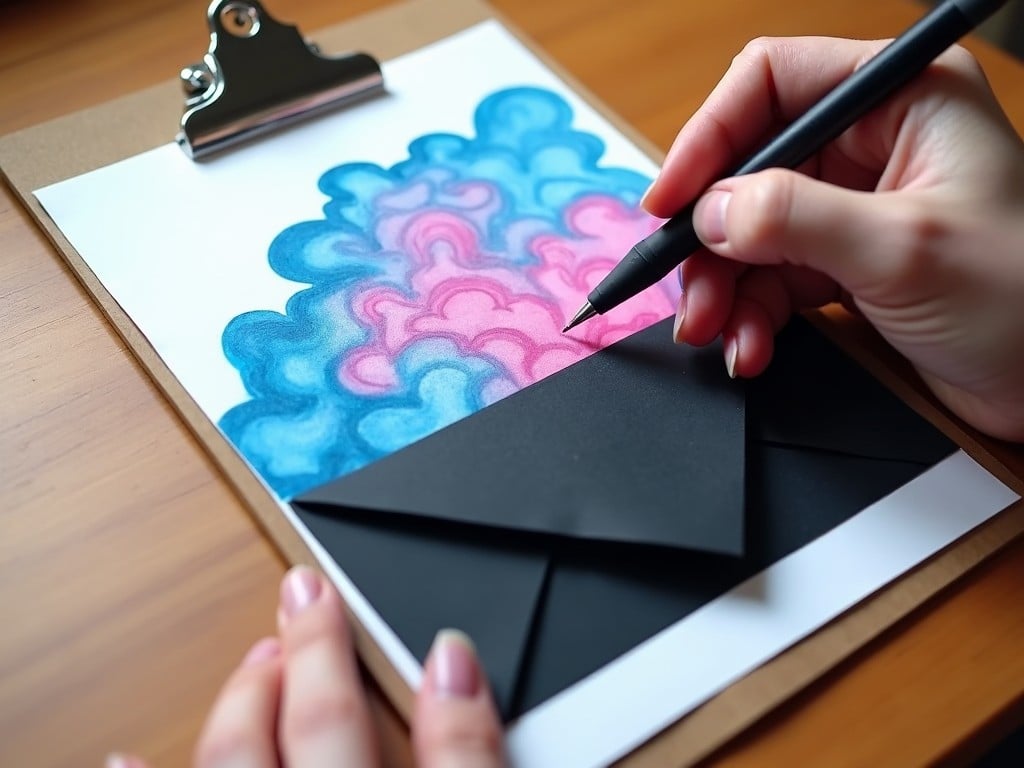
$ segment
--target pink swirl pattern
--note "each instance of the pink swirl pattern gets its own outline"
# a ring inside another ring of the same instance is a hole
[[[594,318],[570,334],[561,333],[569,315],[583,303],[587,294],[638,240],[650,233],[658,222],[610,195],[591,194],[565,207],[562,233],[530,221],[514,223],[505,234],[502,254],[488,247],[484,233],[487,220],[496,209],[494,194],[486,183],[464,183],[454,194],[453,205],[420,207],[426,196],[405,190],[399,199],[378,201],[390,214],[380,217],[377,235],[383,252],[403,253],[411,272],[395,284],[376,282],[354,292],[351,305],[354,316],[371,336],[341,359],[338,375],[341,384],[356,393],[370,394],[390,391],[400,380],[394,364],[411,345],[443,341],[464,355],[488,359],[504,372],[508,385],[491,387],[486,396],[489,401],[531,384],[673,313],[674,307],[671,277],[606,315]]]

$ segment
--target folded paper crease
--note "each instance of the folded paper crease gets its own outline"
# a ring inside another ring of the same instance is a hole
[[[566,537],[663,546],[740,555],[743,548],[745,423],[743,384],[727,378],[718,349],[679,348],[672,341],[668,319],[633,335],[422,440],[360,470],[297,496],[292,502],[304,508],[419,517]]]
[[[778,337],[775,359],[766,374],[744,385],[725,376],[719,349],[696,350],[673,345],[667,321],[638,333],[363,470],[293,500],[293,507],[422,660],[434,631],[447,623],[462,627],[474,637],[506,720],[529,710],[895,490],[955,450],[955,446],[802,319],[796,319]],[[564,474],[607,497],[576,508],[575,518],[558,514]],[[580,446],[580,422],[606,432],[590,465]],[[685,520],[688,509],[722,516],[715,536]],[[618,484],[644,477],[664,481],[650,497]],[[369,542],[374,536],[395,537],[401,544]],[[659,501],[674,514],[662,516]]]

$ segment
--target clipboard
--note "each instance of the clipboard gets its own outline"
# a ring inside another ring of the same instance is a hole
[[[311,555],[247,469],[195,406],[140,333],[98,281],[32,196],[33,190],[60,179],[77,175],[164,142],[180,110],[180,98],[169,84],[104,106],[4,138],[0,146],[0,163],[12,186],[146,367],[230,478],[281,550],[292,562],[312,562]],[[635,754],[638,765],[698,759],[830,667],[1024,529],[1020,502],[887,590],[726,690]],[[455,0],[439,8],[440,3],[413,3],[376,14],[317,36],[330,49],[347,49],[353,42],[382,41],[372,47],[377,55],[385,59],[490,17],[490,11],[480,3]],[[900,379],[837,315],[817,318],[868,366],[1006,483],[1019,490],[1020,483],[999,460]],[[364,630],[358,632],[360,653],[403,713],[408,715],[409,691]],[[87,132],[99,140],[68,153],[53,153],[54,148],[74,146],[70,138]],[[587,94],[563,72],[559,73],[578,93]],[[393,34],[396,28],[410,33],[408,37]],[[622,132],[630,134],[628,127],[616,123]]]

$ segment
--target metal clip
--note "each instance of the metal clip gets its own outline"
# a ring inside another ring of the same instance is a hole
[[[282,24],[271,17],[257,0],[214,0],[206,13],[212,40],[202,62],[182,69],[181,78],[186,97],[184,112],[176,139],[189,158],[198,159],[245,140],[339,106],[384,91],[383,78],[378,61],[363,52],[330,58],[320,55],[318,47],[303,40],[296,27]]]

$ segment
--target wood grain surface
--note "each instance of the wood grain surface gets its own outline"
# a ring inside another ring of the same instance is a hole
[[[0,611],[0,766],[96,766],[111,749],[142,753],[156,766],[187,765],[200,723],[219,685],[254,639],[272,631],[277,584],[284,567],[227,484],[5,186],[0,193]],[[908,765],[940,760],[965,761],[1024,719],[1024,612],[1024,542],[1016,542],[714,757],[713,761],[747,764]],[[887,37],[921,12],[917,5],[886,0],[678,2],[674,0],[501,0],[493,4],[606,104],[663,149],[747,40],[758,35],[828,34],[855,37]],[[205,2],[172,0],[66,0],[50,3],[0,1],[0,135],[173,77],[206,49]],[[371,0],[267,0],[268,10],[315,38],[315,30],[383,5]],[[1024,66],[982,44],[971,42],[1018,131],[1024,131]],[[378,694],[373,695],[388,765],[410,764],[405,727]],[[1009,452],[1015,471],[1024,470],[1024,454]]]

